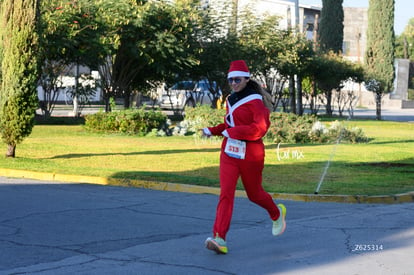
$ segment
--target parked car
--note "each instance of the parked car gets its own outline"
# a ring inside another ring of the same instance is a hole
[[[160,95],[159,104],[160,108],[165,109],[183,110],[187,106],[194,107],[198,104],[212,104],[215,98],[219,98],[222,94],[221,89],[219,89],[217,94],[212,93],[210,90],[217,91],[217,84],[214,82],[212,83],[213,87],[212,88],[207,80],[203,80],[197,81],[188,80],[186,81],[181,81],[176,83],[170,88],[163,91],[161,97]]]

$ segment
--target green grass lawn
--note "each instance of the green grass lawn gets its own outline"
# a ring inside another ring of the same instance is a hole
[[[134,179],[213,186],[219,186],[218,177],[219,153],[221,140],[217,138],[207,140],[189,136],[183,137],[141,137],[118,135],[95,134],[87,133],[80,125],[35,125],[32,134],[17,146],[15,159],[0,158],[0,168],[18,169],[42,172]],[[414,124],[380,121],[361,120],[347,122],[348,127],[357,126],[363,129],[367,136],[371,138],[370,142],[362,144],[322,144],[303,145],[266,143],[266,163],[263,176],[265,189],[270,192],[281,193],[314,193],[328,161],[330,165],[321,186],[320,194],[388,195],[414,191]],[[2,149],[6,152],[6,147],[3,143]]]

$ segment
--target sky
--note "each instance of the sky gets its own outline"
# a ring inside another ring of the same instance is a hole
[[[414,10],[412,7],[413,0],[395,0],[395,15],[394,30],[396,35],[400,35],[404,30],[405,26],[407,25],[409,20],[414,17]],[[369,0],[343,0],[343,7],[368,7]],[[299,0],[299,4],[322,6],[322,0]]]

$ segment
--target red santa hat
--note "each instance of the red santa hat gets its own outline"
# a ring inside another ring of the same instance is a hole
[[[230,63],[230,67],[228,73],[228,78],[237,77],[250,77],[250,73],[247,65],[244,60],[235,60]]]

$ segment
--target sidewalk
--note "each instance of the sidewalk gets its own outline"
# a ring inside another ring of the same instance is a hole
[[[382,109],[381,114],[382,120],[398,121],[405,122],[410,122],[414,123],[414,109]],[[354,117],[359,118],[363,118],[376,119],[376,109],[354,109]],[[69,106],[61,106],[53,111],[53,116],[72,116],[73,113]],[[103,107],[96,107],[91,108],[86,107],[82,111],[82,115],[88,114],[92,114],[98,112],[99,110],[103,110]],[[346,117],[349,115],[348,111],[344,111],[343,116]],[[170,111],[164,111],[165,113],[170,115],[173,113]],[[40,112],[38,109],[38,115]]]
[[[236,198],[232,226],[228,235],[229,255],[217,255],[204,248],[204,239],[210,235],[218,196],[210,194],[198,194],[109,186],[51,182],[0,177],[0,262],[0,274],[195,274],[410,274],[414,268],[412,257],[414,253],[414,203],[391,204],[354,204],[283,201],[287,208],[287,228],[285,233],[277,239],[271,235],[271,223],[265,211],[244,198]]]
[[[414,109],[385,109],[381,110],[381,119],[384,120],[414,123]],[[354,112],[354,117],[359,118],[363,118],[376,119],[376,110],[374,109],[355,109]],[[344,116],[348,116],[348,112],[344,112]]]

